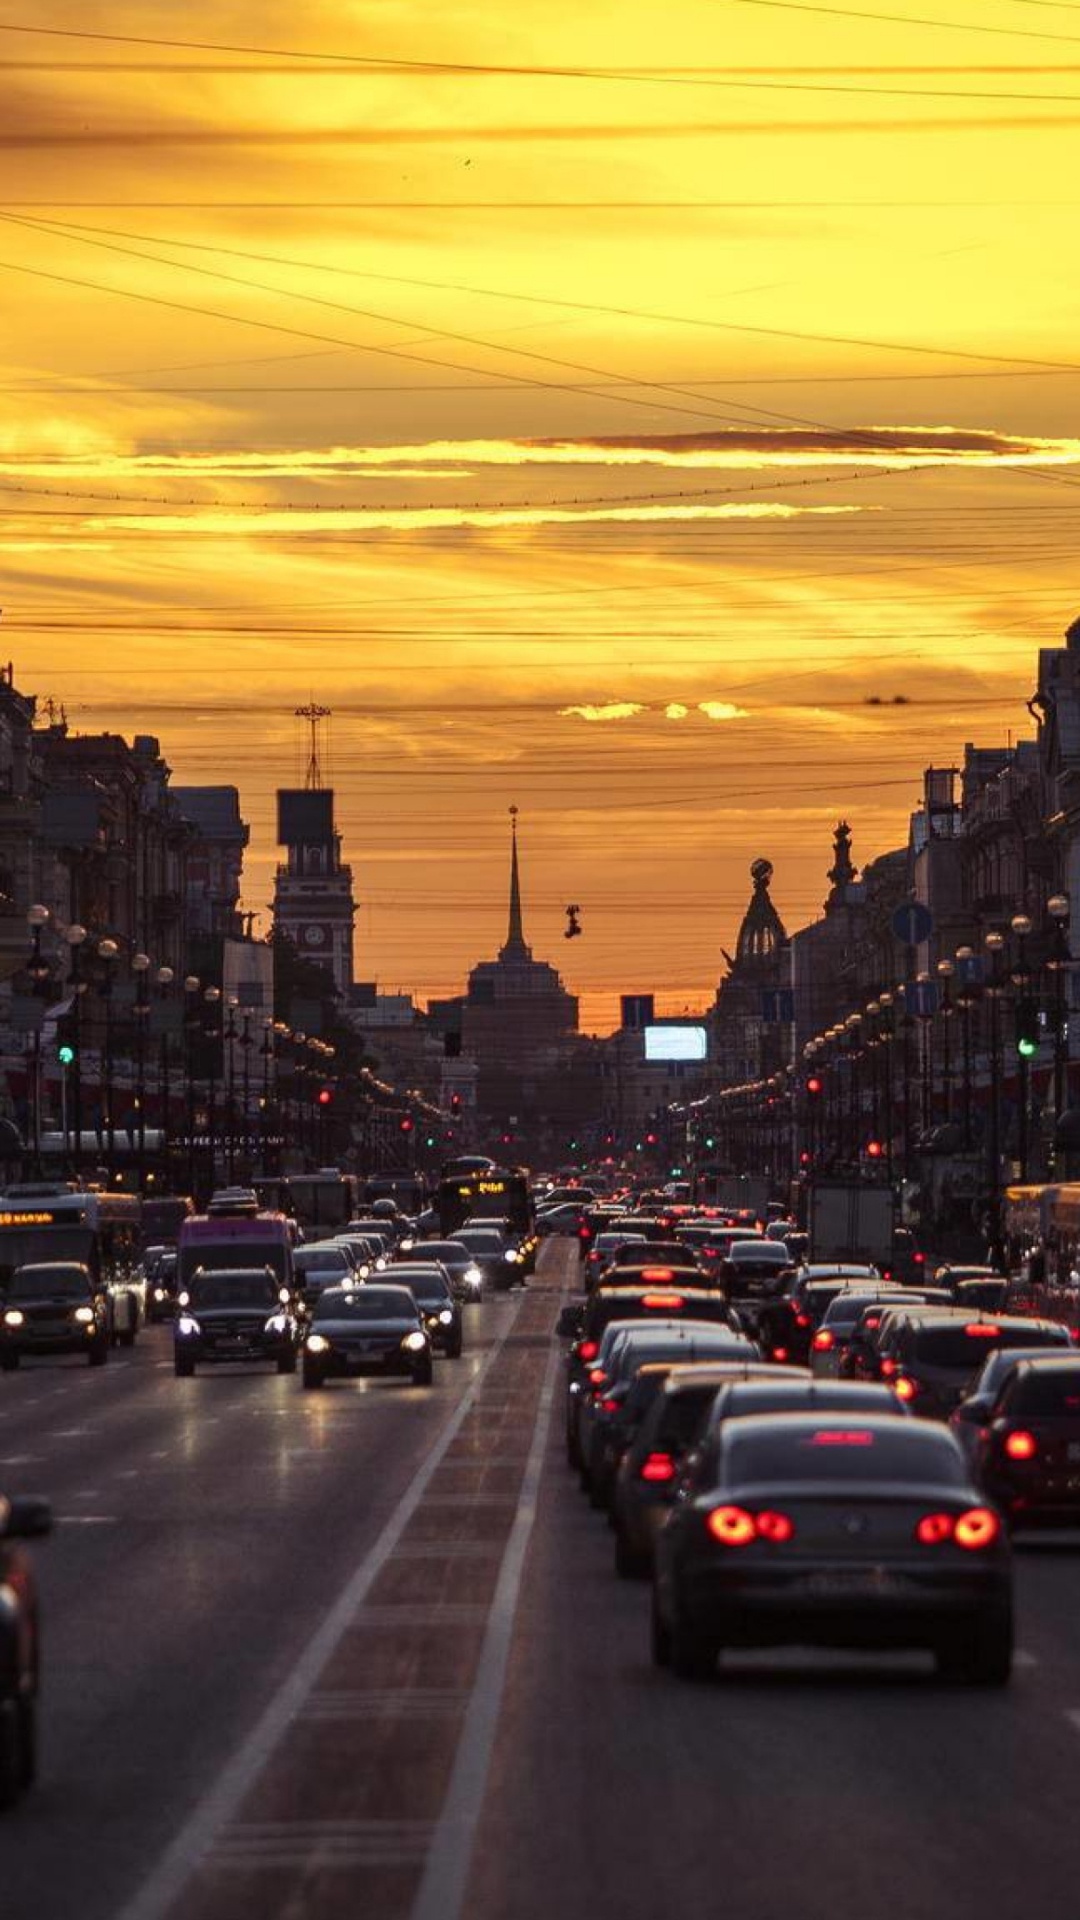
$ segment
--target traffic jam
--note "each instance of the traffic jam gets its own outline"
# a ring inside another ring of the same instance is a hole
[[[726,1656],[754,1649],[919,1650],[944,1681],[996,1688],[1010,1681],[1014,1651],[1013,1539],[1080,1524],[1080,1366],[1075,1318],[1031,1283],[1030,1271],[937,1263],[897,1223],[888,1189],[820,1182],[803,1227],[761,1195],[756,1206],[697,1205],[676,1186],[632,1193],[556,1223],[579,1239],[584,1293],[562,1310],[557,1331],[567,1344],[563,1413],[567,1467],[611,1532],[613,1574],[647,1590],[642,1626],[654,1665],[688,1681],[714,1675]]]
[[[169,1390],[198,1395],[197,1374],[222,1371],[296,1376],[297,1392],[340,1391],[359,1381],[430,1390],[438,1367],[467,1353],[474,1312],[486,1298],[524,1285],[534,1270],[540,1241],[532,1229],[533,1206],[524,1175],[496,1169],[486,1156],[468,1156],[445,1167],[438,1188],[410,1215],[390,1193],[364,1201],[357,1179],[339,1174],[216,1191],[200,1214],[189,1196],[144,1203],[133,1195],[84,1190],[71,1183],[37,1182],[11,1186],[0,1199],[0,1372],[104,1368],[118,1348],[133,1349],[145,1327],[168,1327],[173,1347],[169,1373],[193,1385]],[[49,1535],[54,1521],[47,1497],[0,1497],[0,1808],[10,1806],[35,1780],[38,1764],[38,1692],[46,1669],[33,1564],[23,1542]]]

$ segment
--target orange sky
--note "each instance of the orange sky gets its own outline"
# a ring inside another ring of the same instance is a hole
[[[819,910],[835,820],[847,816],[861,860],[901,842],[925,765],[1026,731],[1037,646],[1055,643],[1074,614],[1080,375],[1073,272],[1080,173],[1080,5],[954,0],[941,17],[906,0],[858,11],[756,0],[548,0],[538,9],[427,0],[119,4],[45,0],[2,23],[0,516],[5,646],[20,686],[63,703],[74,727],[157,732],[179,781],[236,781],[253,833],[244,891],[255,910],[271,898],[273,788],[297,779],[301,742],[292,709],[312,697],[332,708],[331,768],[358,896],[357,976],[424,994],[452,992],[504,936],[507,807],[520,806],[528,938],[582,997],[586,1025],[610,1025],[618,992],[656,990],[670,1010],[711,996],[762,853],[775,862],[774,898],[790,927]],[[580,902],[585,937],[565,946],[563,908]]]

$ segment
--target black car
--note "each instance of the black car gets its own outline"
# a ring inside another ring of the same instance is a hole
[[[51,1512],[46,1501],[30,1497],[0,1499],[0,1810],[9,1806],[33,1782],[36,1771],[36,1717],[40,1661],[37,1595],[31,1562],[18,1541],[47,1534],[51,1528]]]
[[[644,1285],[597,1288],[582,1304],[569,1303],[561,1312],[556,1330],[558,1337],[569,1337],[572,1341],[567,1357],[566,1400],[566,1432],[567,1458],[570,1466],[579,1467],[577,1399],[587,1386],[589,1372],[595,1365],[606,1328],[615,1321],[706,1320],[724,1325],[733,1325],[732,1315],[722,1294],[717,1289]]]
[[[197,1363],[275,1362],[279,1374],[295,1373],[298,1333],[288,1294],[271,1269],[196,1270],[187,1289],[178,1296],[178,1308],[174,1326],[174,1366],[177,1377],[193,1376]]]
[[[24,1357],[68,1353],[84,1354],[92,1367],[107,1363],[112,1334],[111,1306],[106,1292],[86,1265],[72,1260],[27,1264],[16,1269],[4,1295],[0,1321],[0,1370],[15,1371]]]
[[[517,1282],[525,1283],[525,1263],[515,1238],[509,1237],[506,1230],[499,1224],[466,1223],[452,1237],[457,1240],[480,1270],[484,1281],[496,1290],[505,1290]]]
[[[909,1403],[915,1413],[945,1419],[963,1399],[989,1353],[1003,1347],[1069,1346],[1069,1331],[1055,1322],[1031,1318],[975,1318],[953,1309],[949,1312],[900,1314],[889,1322],[881,1347],[881,1372],[899,1397]]]
[[[321,1389],[327,1379],[368,1375],[410,1378],[415,1386],[431,1386],[433,1376],[432,1345],[417,1302],[407,1286],[380,1283],[325,1291],[315,1305],[311,1326],[303,1342],[302,1376],[304,1389]]]
[[[175,1311],[178,1282],[178,1255],[175,1248],[161,1250],[152,1264],[147,1270],[147,1297],[146,1316],[149,1323],[154,1324],[172,1317]]]
[[[354,1268],[350,1253],[343,1244],[331,1242],[308,1243],[293,1252],[294,1285],[305,1311],[309,1312],[325,1287],[346,1285],[353,1278]]]
[[[863,1649],[928,1648],[945,1677],[998,1686],[1009,1679],[1012,1656],[1012,1587],[1009,1543],[1001,1517],[972,1483],[960,1448],[945,1428],[879,1414],[756,1414],[724,1423],[712,1484],[676,1505],[657,1536],[653,1596],[653,1657],[687,1679],[708,1675],[723,1647],[794,1644]]]
[[[626,1408],[639,1370],[650,1363],[666,1361],[671,1364],[728,1360],[750,1362],[759,1357],[753,1344],[729,1326],[690,1321],[653,1328],[640,1322],[628,1325],[613,1344],[605,1369],[605,1381],[594,1390],[581,1393],[577,1406],[581,1482],[595,1508],[608,1505],[621,1458],[629,1442],[635,1407]]]
[[[460,1358],[463,1346],[463,1317],[461,1304],[455,1299],[447,1272],[436,1263],[403,1263],[392,1268],[394,1281],[408,1288],[421,1310],[423,1320],[433,1346],[451,1358]]]
[[[1026,1357],[1009,1371],[974,1438],[974,1473],[987,1494],[1007,1515],[1012,1529],[1044,1525],[1080,1525],[1080,1356],[1066,1352]]]
[[[449,1274],[451,1287],[455,1297],[465,1303],[478,1303],[483,1297],[484,1271],[468,1248],[458,1239],[426,1239],[403,1243],[395,1256],[395,1264],[438,1262]],[[392,1273],[388,1273],[387,1278],[395,1277]]]

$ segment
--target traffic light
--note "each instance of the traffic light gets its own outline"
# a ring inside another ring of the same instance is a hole
[[[64,1069],[74,1065],[77,1057],[77,1031],[75,1023],[70,1014],[58,1018],[56,1032],[56,1054],[59,1063]]]
[[[324,1086],[319,1089],[316,1097],[318,1105],[324,1109],[328,1108],[333,1102],[333,1090],[326,1086]]]
[[[462,1108],[462,1096],[458,1093],[453,1093],[450,1097],[449,1105],[451,1114],[455,1116],[460,1115]]]
[[[74,1064],[76,1054],[74,1046],[68,1042],[61,1042],[57,1048],[57,1056],[59,1064],[63,1067],[68,1067]]]
[[[407,1115],[402,1117],[399,1123],[399,1130],[404,1134],[410,1134],[414,1129],[414,1123],[411,1117]]]
[[[817,1075],[810,1075],[805,1082],[805,1089],[807,1096],[813,1099],[819,1098],[823,1091],[823,1080]]]
[[[1038,1054],[1041,1039],[1038,1003],[1030,998],[1018,1000],[1015,1010],[1015,1037],[1016,1051],[1022,1060],[1030,1060]]]
[[[866,1150],[867,1157],[871,1159],[881,1159],[883,1152],[883,1145],[878,1139],[872,1139],[867,1143]]]

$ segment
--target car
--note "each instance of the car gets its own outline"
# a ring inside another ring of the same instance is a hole
[[[158,1253],[152,1268],[147,1270],[147,1301],[146,1316],[149,1323],[155,1324],[172,1317],[175,1311],[178,1280],[178,1254],[175,1248],[163,1248]]]
[[[799,1645],[868,1649],[925,1648],[933,1653],[944,1678],[1000,1686],[1010,1679],[1013,1643],[1011,1554],[1004,1520],[972,1482],[962,1452],[947,1428],[881,1414],[811,1413],[755,1414],[725,1422],[710,1483],[673,1507],[656,1538],[652,1614],[652,1659],[687,1679],[706,1677],[725,1647]]]
[[[702,1264],[690,1248],[677,1241],[653,1242],[642,1239],[628,1244],[608,1262],[597,1283],[601,1285],[619,1285],[634,1281],[645,1272],[655,1275],[660,1269],[693,1275],[697,1285],[710,1284]]]
[[[291,1309],[291,1295],[271,1269],[197,1269],[187,1288],[178,1295],[174,1334],[174,1371],[178,1378],[191,1378],[199,1364],[275,1362],[279,1375],[295,1373],[297,1362],[298,1326]]]
[[[84,1354],[90,1366],[99,1367],[107,1362],[114,1333],[110,1298],[87,1265],[76,1261],[29,1262],[15,1269],[3,1299],[3,1309],[0,1313],[0,1371],[15,1372],[24,1357],[69,1353]]]
[[[435,1260],[449,1275],[452,1290],[456,1298],[467,1304],[479,1302],[482,1297],[484,1280],[483,1270],[471,1251],[457,1238],[447,1239],[422,1239],[414,1241],[407,1251],[404,1242],[395,1257],[395,1263],[426,1264]],[[385,1277],[394,1279],[392,1266]]]
[[[612,1260],[629,1247],[646,1245],[644,1235],[628,1233],[617,1229],[605,1229],[597,1234],[585,1257],[584,1278],[587,1287],[594,1284]]]
[[[974,1436],[973,1469],[988,1498],[1005,1512],[1012,1530],[1043,1525],[1080,1525],[1080,1357],[1075,1353],[1045,1351],[1037,1356],[1026,1356],[1008,1371]]]
[[[583,1392],[588,1370],[596,1366],[605,1329],[614,1322],[702,1319],[731,1326],[734,1320],[723,1296],[717,1289],[644,1285],[597,1288],[582,1304],[568,1304],[560,1315],[555,1334],[572,1340],[567,1357],[566,1392],[566,1439],[568,1464],[580,1468],[577,1438],[577,1397]]]
[[[1063,1338],[1058,1341],[1041,1340],[1038,1344],[1008,1348],[996,1348],[988,1355],[978,1376],[971,1382],[969,1390],[950,1412],[948,1424],[969,1458],[973,1458],[978,1434],[985,1425],[991,1408],[1012,1371],[1025,1360],[1043,1357],[1056,1358],[1072,1350],[1072,1342],[1063,1328]]]
[[[302,1382],[305,1390],[321,1389],[328,1379],[367,1375],[408,1378],[415,1386],[430,1387],[433,1379],[432,1344],[416,1299],[407,1286],[380,1282],[358,1287],[326,1290],[315,1304],[311,1324],[304,1338],[302,1353]]]
[[[900,1317],[917,1315],[921,1312],[946,1312],[952,1309],[952,1296],[943,1289],[931,1288],[914,1290],[905,1288],[899,1301],[882,1296],[861,1306],[858,1318],[842,1348],[838,1370],[840,1377],[870,1380],[880,1379],[883,1344],[888,1342],[891,1329]]]
[[[974,1318],[959,1310],[916,1313],[899,1311],[893,1316],[881,1345],[881,1375],[917,1414],[945,1419],[963,1398],[988,1353],[995,1348],[1062,1344],[1068,1341],[1068,1332],[1055,1322],[1017,1317]]]
[[[584,1223],[586,1208],[583,1200],[578,1202],[562,1202],[552,1206],[544,1206],[537,1211],[535,1218],[535,1231],[540,1238],[559,1235],[578,1238]]]
[[[1000,1315],[1008,1312],[1010,1305],[1010,1282],[1004,1278],[979,1277],[957,1281],[952,1287],[952,1296],[955,1303],[974,1314]]]
[[[0,1810],[9,1807],[35,1780],[37,1753],[37,1709],[40,1669],[40,1636],[37,1593],[32,1564],[20,1542],[45,1535],[51,1530],[52,1520],[49,1503],[32,1496],[0,1498]]]
[[[424,1323],[434,1348],[452,1358],[460,1358],[463,1350],[463,1319],[461,1303],[454,1298],[447,1270],[436,1263],[396,1263],[391,1271],[395,1282],[408,1288],[420,1307]]]
[[[312,1242],[298,1248],[293,1254],[293,1269],[296,1292],[306,1311],[310,1310],[324,1287],[345,1284],[357,1270],[351,1257],[351,1250],[338,1242]]]
[[[834,1298],[845,1290],[865,1291],[883,1284],[878,1269],[869,1266],[816,1264],[803,1267],[780,1277],[775,1288],[761,1298],[756,1314],[757,1331],[764,1350],[780,1361],[802,1364],[808,1360],[813,1333]]]
[[[845,1360],[858,1329],[867,1325],[864,1316],[867,1308],[911,1305],[911,1295],[900,1287],[883,1285],[879,1290],[857,1288],[845,1289],[832,1299],[811,1338],[809,1358],[812,1371],[816,1378],[837,1377],[843,1374]],[[947,1304],[948,1296],[942,1291],[941,1304]]]
[[[785,1243],[760,1239],[734,1242],[720,1265],[718,1281],[731,1302],[739,1307],[751,1319],[755,1318],[761,1303],[774,1297],[781,1289],[787,1277],[793,1270],[791,1258]]]
[[[479,1267],[484,1282],[497,1290],[506,1290],[516,1282],[524,1283],[524,1261],[519,1247],[512,1239],[508,1239],[506,1231],[500,1224],[493,1223],[467,1223],[452,1236],[466,1251],[475,1265]]]
[[[625,1417],[627,1402],[640,1369],[650,1362],[686,1363],[724,1359],[750,1361],[759,1358],[754,1344],[730,1327],[702,1322],[684,1321],[655,1327],[634,1322],[618,1335],[602,1368],[605,1379],[578,1397],[578,1440],[581,1480],[594,1508],[607,1507],[622,1454],[628,1442],[630,1425]]]

